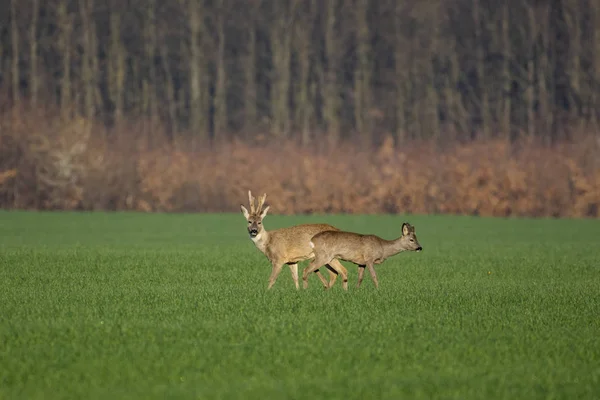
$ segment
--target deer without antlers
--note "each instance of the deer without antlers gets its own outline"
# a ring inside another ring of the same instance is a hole
[[[251,239],[259,250],[268,258],[272,265],[272,270],[269,280],[268,289],[272,289],[285,263],[289,266],[296,289],[299,289],[298,262],[311,259],[314,255],[309,243],[311,238],[318,233],[328,231],[339,231],[339,229],[327,224],[304,224],[268,231],[264,227],[262,222],[268,211],[270,206],[263,208],[266,198],[266,194],[261,195],[255,205],[255,199],[249,190],[248,194],[250,206],[250,212],[241,204],[241,210],[248,223],[247,229]],[[325,263],[330,275],[329,283],[316,267],[314,270],[326,289],[332,287],[339,273],[343,279],[343,288],[347,291],[347,270],[337,259],[330,262]]]
[[[414,227],[407,223],[402,223],[402,236],[394,240],[386,240],[374,235],[365,235],[351,232],[339,231],[322,232],[314,236],[310,241],[310,245],[313,249],[315,257],[303,272],[303,287],[308,288],[308,275],[324,264],[337,259],[351,262],[358,265],[358,276],[357,289],[361,285],[365,268],[368,268],[377,289],[378,285],[374,264],[380,264],[386,259],[403,251],[421,251],[422,247],[417,240]]]

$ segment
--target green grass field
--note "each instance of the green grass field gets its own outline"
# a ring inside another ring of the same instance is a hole
[[[311,276],[309,290],[296,291],[286,266],[272,291],[266,290],[271,265],[247,238],[243,215],[169,215],[161,214],[0,212],[0,399],[106,398],[147,399],[161,398],[232,399],[433,399],[600,399],[600,221],[491,219],[460,217],[392,216],[266,217],[267,230],[303,222],[325,221],[347,230],[374,233],[386,238],[398,237],[403,220],[414,224],[424,252],[402,253],[376,267],[381,287],[376,291],[367,273],[361,289],[355,289],[357,268],[349,263],[350,291],[342,292],[340,279],[331,291],[324,292],[316,276]]]

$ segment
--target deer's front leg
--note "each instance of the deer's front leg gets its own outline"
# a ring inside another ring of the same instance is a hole
[[[367,266],[368,268],[374,283],[376,288],[378,288],[378,282],[375,270],[374,269],[373,263],[368,263]]]
[[[283,266],[281,263],[272,263],[272,271],[269,280],[268,289],[271,289],[275,282],[276,282],[277,278],[281,271]]]
[[[299,289],[299,283],[298,268],[298,264],[296,263],[292,263],[294,264],[289,264],[289,266],[294,283],[297,290]]]
[[[356,288],[359,288],[363,280],[365,271],[366,265],[359,265],[358,268],[358,279]]]

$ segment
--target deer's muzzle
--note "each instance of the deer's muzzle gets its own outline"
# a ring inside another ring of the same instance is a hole
[[[419,252],[423,250],[423,249],[420,245],[416,250],[416,252]]]

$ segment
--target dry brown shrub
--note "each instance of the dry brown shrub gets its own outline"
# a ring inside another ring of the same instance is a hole
[[[272,143],[257,141],[253,145],[235,140],[201,148],[182,138],[173,143],[154,125],[151,138],[146,131],[148,124],[125,123],[108,132],[102,127],[80,118],[63,121],[47,113],[28,114],[22,110],[23,118],[0,115],[0,206],[14,208],[167,211],[238,212],[240,203],[245,203],[248,188],[257,193],[266,192],[273,213],[286,214],[319,213],[428,213],[497,216],[547,216],[598,217],[600,200],[600,145],[592,136],[583,137],[577,141],[548,147],[532,142],[511,143],[501,140],[457,144],[440,148],[430,143],[411,143],[398,147],[391,136],[386,138],[377,149],[365,149],[346,143],[331,149],[317,146],[302,148],[292,142]]]

